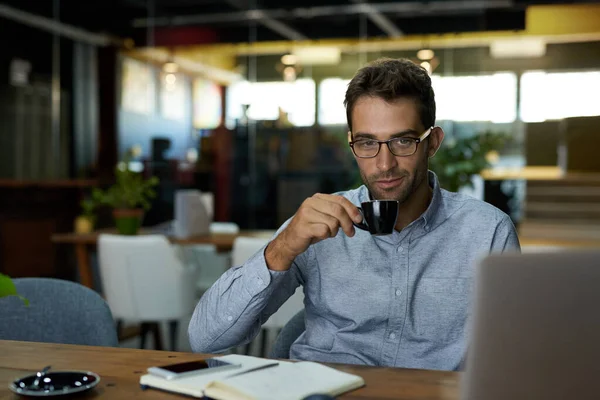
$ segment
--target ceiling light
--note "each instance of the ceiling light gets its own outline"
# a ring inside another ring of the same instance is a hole
[[[341,50],[336,47],[299,47],[294,49],[293,53],[296,57],[297,62],[303,65],[338,65],[341,59]]]
[[[198,153],[197,149],[193,148],[189,148],[186,152],[186,160],[190,163],[196,163],[198,160]]]
[[[417,57],[421,60],[430,60],[434,58],[435,54],[433,50],[429,49],[422,49],[417,52]]]
[[[167,62],[163,65],[163,71],[167,73],[171,73],[172,74],[178,72],[178,66],[175,62],[171,61]]]
[[[422,67],[427,71],[430,76],[432,72],[432,67],[430,62],[426,61],[424,61],[420,63],[421,67]]]
[[[165,80],[167,84],[175,84],[175,83],[177,79],[176,75],[172,73],[170,73],[165,76]]]
[[[295,65],[297,62],[297,58],[295,55],[291,54],[286,54],[281,57],[281,60],[282,64],[287,65]]]
[[[296,78],[296,72],[295,68],[291,66],[288,66],[284,68],[283,73],[283,77],[284,81],[294,81]]]
[[[493,41],[490,46],[490,53],[493,58],[526,58],[541,57],[545,55],[546,51],[546,45],[543,40],[530,38],[520,38],[518,39],[506,39]]]

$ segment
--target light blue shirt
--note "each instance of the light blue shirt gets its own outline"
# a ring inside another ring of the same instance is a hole
[[[220,352],[234,346],[248,342],[258,334],[261,326],[293,293],[300,284],[304,287],[306,320],[306,330],[291,347],[291,359],[326,362],[443,370],[454,370],[460,367],[468,344],[465,330],[469,316],[476,261],[490,252],[520,251],[520,246],[511,218],[489,204],[470,197],[440,189],[435,173],[429,171],[429,183],[433,190],[432,200],[427,210],[407,227],[388,236],[374,236],[357,228],[355,237],[347,237],[341,229],[337,236],[312,245],[295,260],[290,270],[283,272],[270,271],[267,267],[263,249],[242,265],[226,272],[199,301],[189,327],[189,338],[194,351],[208,353]],[[368,188],[362,186],[357,189],[339,193],[356,205],[369,200]]]

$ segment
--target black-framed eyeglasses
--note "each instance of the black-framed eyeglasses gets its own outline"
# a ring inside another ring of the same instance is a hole
[[[354,154],[360,158],[374,158],[379,154],[382,144],[386,144],[391,153],[396,156],[412,156],[417,150],[418,144],[426,139],[434,128],[432,126],[417,138],[405,137],[397,137],[382,141],[367,138],[351,141],[349,144]]]

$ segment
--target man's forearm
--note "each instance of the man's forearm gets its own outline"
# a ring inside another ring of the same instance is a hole
[[[289,270],[295,258],[291,253],[285,244],[285,239],[278,237],[269,244],[266,249],[265,254],[265,258],[267,266],[270,270],[277,271],[285,271]]]

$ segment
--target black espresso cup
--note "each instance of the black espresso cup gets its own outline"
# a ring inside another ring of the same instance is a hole
[[[373,235],[387,235],[392,234],[397,220],[399,203],[398,201],[388,200],[375,200],[361,203],[361,207],[357,207],[363,216],[363,222],[353,224],[358,228],[369,232]]]

